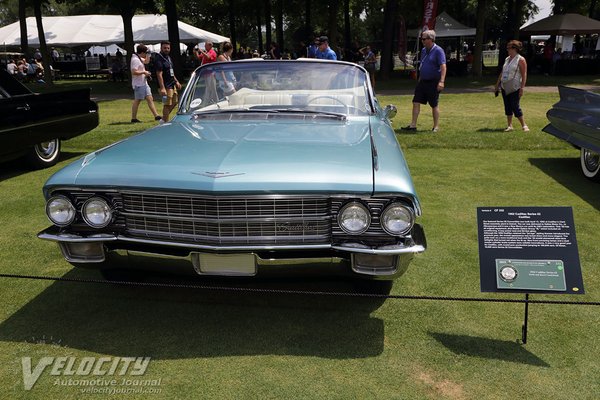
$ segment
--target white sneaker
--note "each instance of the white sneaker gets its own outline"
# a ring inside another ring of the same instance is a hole
[[[523,131],[525,132],[529,132],[530,130],[527,125],[524,125],[523,127]]]
[[[514,130],[515,129],[511,126],[509,126],[503,131],[506,132],[510,132]]]

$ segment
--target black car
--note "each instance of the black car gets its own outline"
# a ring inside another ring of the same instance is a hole
[[[90,89],[81,89],[41,94],[32,92],[4,70],[0,70],[0,136],[3,144],[0,148],[0,163],[18,158],[24,157],[33,168],[45,168],[56,164],[59,158],[61,141],[83,134],[95,128],[99,124],[97,103],[90,100]]]
[[[580,150],[580,159],[582,171],[585,176],[593,181],[600,182],[600,95],[589,91],[563,86],[559,86],[560,101],[554,105],[546,114],[550,124],[543,128],[543,131],[566,141]]]

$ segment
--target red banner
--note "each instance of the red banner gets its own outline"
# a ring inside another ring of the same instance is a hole
[[[422,31],[430,29],[435,29],[435,24],[437,15],[437,11],[438,1],[436,0],[424,0],[424,10],[422,26]]]

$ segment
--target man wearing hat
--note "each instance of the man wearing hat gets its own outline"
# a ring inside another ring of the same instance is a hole
[[[337,57],[335,52],[329,47],[328,42],[328,37],[326,36],[320,36],[318,40],[319,45],[317,50],[316,53],[316,58],[318,59],[322,59],[337,60]]]

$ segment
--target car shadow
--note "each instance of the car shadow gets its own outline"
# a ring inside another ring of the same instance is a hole
[[[202,281],[204,285],[233,286],[235,290],[215,290],[92,283],[88,284],[56,281],[0,324],[0,341],[27,342],[41,337],[50,338],[62,346],[111,355],[136,354],[162,359],[256,355],[304,355],[335,359],[352,359],[378,356],[383,352],[384,320],[370,316],[370,312],[382,303],[381,299],[270,293],[269,288],[282,287],[289,290],[320,290],[333,285],[333,290],[348,291],[343,282],[305,280],[294,283],[290,280],[276,280],[256,281],[249,287],[266,289],[265,292],[242,292],[242,280],[207,279]],[[73,270],[66,274],[65,278],[101,279],[97,271]]]
[[[23,159],[16,159],[11,161],[0,163],[0,182],[10,179],[17,176],[36,171],[29,166]],[[61,152],[59,162],[74,159],[80,157],[86,153],[78,152]]]
[[[579,158],[530,158],[529,162],[575,194],[598,210],[600,210],[600,199],[598,195],[599,184],[588,179],[582,174]]]
[[[488,359],[492,359],[548,368],[551,366],[532,353],[527,350],[520,344],[515,341],[507,341],[463,335],[455,335],[443,333],[429,332],[429,335],[439,342],[449,350],[458,355],[464,355]]]

